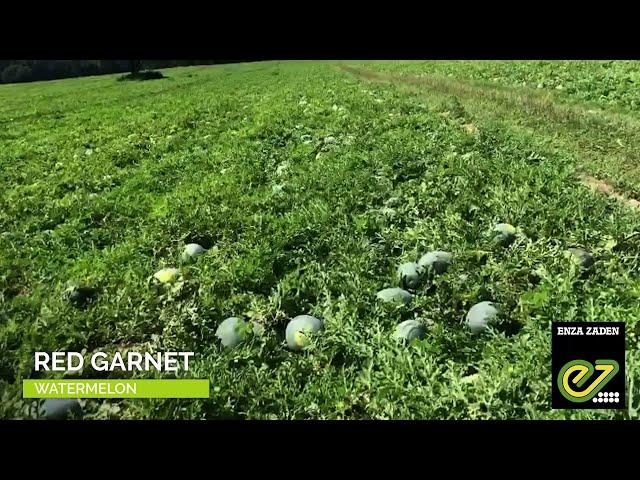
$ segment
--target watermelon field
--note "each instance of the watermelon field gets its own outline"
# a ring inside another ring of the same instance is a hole
[[[121,82],[113,75],[0,86],[0,419],[41,418],[41,401],[22,398],[22,380],[63,376],[34,370],[34,351],[195,352],[190,370],[176,377],[210,379],[209,399],[81,399],[83,419],[639,419],[640,403],[640,62],[288,61],[165,69],[163,80]],[[555,410],[551,409],[551,321],[622,321],[626,323],[626,409]],[[299,315],[311,315],[322,325],[302,337],[285,335],[288,323]],[[230,316],[246,326],[237,341],[221,340],[221,323]],[[497,310],[490,323],[467,313],[481,301]],[[80,307],[69,292],[80,287],[92,292]],[[95,371],[83,370],[68,378],[98,378]],[[188,244],[201,245],[197,256],[183,255]],[[136,374],[139,378],[173,378],[176,374]],[[104,372],[104,378],[122,378],[122,374]]]

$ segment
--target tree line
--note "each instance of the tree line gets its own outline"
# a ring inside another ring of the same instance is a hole
[[[153,69],[180,66],[221,63],[229,63],[229,61],[201,60],[0,60],[0,83],[16,83],[95,75],[130,72],[135,73],[142,69]]]

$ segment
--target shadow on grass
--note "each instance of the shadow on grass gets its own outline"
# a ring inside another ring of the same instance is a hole
[[[143,72],[132,73],[126,74],[119,77],[117,81],[140,81],[162,79],[167,78],[161,72],[157,71],[141,71]]]

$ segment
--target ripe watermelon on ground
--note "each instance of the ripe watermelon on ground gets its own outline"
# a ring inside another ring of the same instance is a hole
[[[396,287],[391,288],[387,288],[380,291],[376,294],[376,298],[381,301],[387,303],[402,303],[407,305],[411,302],[413,297],[410,293],[403,289]]]
[[[181,258],[183,262],[186,262],[194,260],[199,256],[207,251],[204,247],[196,243],[192,243],[185,245]]]
[[[82,414],[82,407],[77,399],[56,398],[45,399],[42,409],[42,414],[46,419],[55,420],[60,420],[74,418],[79,418]]]
[[[424,338],[426,334],[426,327],[420,322],[416,320],[406,320],[397,325],[395,333],[395,339],[405,343],[409,343],[415,340],[420,340]]]
[[[323,322],[318,318],[308,315],[300,315],[293,318],[286,327],[285,336],[288,347],[293,350],[300,350],[306,347],[310,340],[310,336],[319,332],[323,329]]]
[[[74,306],[79,308],[87,306],[90,303],[95,300],[98,291],[94,288],[85,286],[74,286],[69,288],[63,293],[63,297],[68,301]]]
[[[441,274],[446,272],[453,260],[453,256],[451,253],[444,251],[430,251],[421,257],[417,264],[427,271],[432,271],[438,274]]]
[[[415,262],[407,262],[400,265],[397,270],[397,278],[400,287],[405,288],[414,289],[418,288],[421,282],[423,272],[423,268]]]
[[[253,334],[261,334],[263,330],[261,325],[255,322],[248,322],[237,317],[229,317],[222,322],[218,327],[215,334],[220,340],[223,346],[231,348],[237,346],[245,341]]]
[[[498,223],[493,229],[494,236],[493,239],[494,243],[504,247],[511,245],[516,239],[516,229],[513,225],[506,223]]]
[[[466,316],[466,323],[471,332],[476,335],[482,333],[490,326],[495,324],[498,319],[499,311],[495,303],[488,301],[482,301],[472,306]]]
[[[154,278],[161,283],[165,284],[168,283],[172,283],[176,281],[180,275],[180,271],[176,268],[164,268],[154,273]]]
[[[581,248],[570,248],[567,250],[570,255],[573,261],[583,270],[587,270],[591,268],[594,264],[595,260],[592,254],[585,250]]]

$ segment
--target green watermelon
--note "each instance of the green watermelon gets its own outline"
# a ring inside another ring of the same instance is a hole
[[[308,315],[299,315],[292,319],[287,326],[285,334],[288,347],[292,350],[300,350],[309,344],[309,336],[320,332],[323,328],[323,324],[321,320],[315,317]]]
[[[251,334],[260,335],[263,331],[263,327],[256,322],[250,322],[234,317],[230,317],[221,322],[216,331],[215,335],[220,339],[223,346],[231,348],[236,346],[247,340]]]
[[[515,241],[516,237],[516,231],[515,227],[509,224],[505,223],[501,223],[496,225],[493,229],[494,236],[493,239],[494,243],[503,247],[506,247],[510,245]]]
[[[405,288],[414,289],[418,288],[420,284],[423,271],[422,267],[415,262],[408,262],[399,266],[397,270],[397,278],[400,287]]]
[[[405,290],[397,287],[394,287],[381,290],[376,294],[376,298],[381,301],[387,303],[402,303],[406,305],[410,304],[413,298],[411,294]]]
[[[420,340],[424,338],[426,334],[426,329],[424,325],[420,322],[416,320],[407,320],[397,325],[395,333],[395,339],[405,343],[409,343],[415,340]]]
[[[56,398],[45,399],[42,409],[42,414],[46,419],[55,420],[59,420],[82,417],[82,407],[77,399]]]
[[[161,283],[172,283],[176,281],[180,275],[180,271],[176,268],[164,268],[154,273],[154,278]]]
[[[474,335],[480,334],[486,330],[488,326],[495,324],[497,322],[499,311],[495,303],[488,301],[482,301],[472,306],[466,316],[466,324]]]
[[[569,248],[567,251],[575,263],[583,270],[587,270],[591,268],[594,264],[595,260],[592,254],[581,248]]]
[[[422,256],[418,262],[419,266],[428,271],[432,271],[438,274],[441,274],[446,272],[453,259],[453,255],[451,253],[443,251],[431,251]]]
[[[183,262],[188,262],[193,260],[200,255],[208,250],[198,244],[194,243],[189,244],[185,245],[181,258]]]
[[[83,286],[74,286],[67,289],[63,294],[63,298],[70,302],[74,306],[80,308],[84,307],[93,301],[94,301],[97,295],[97,291],[95,288]]]

